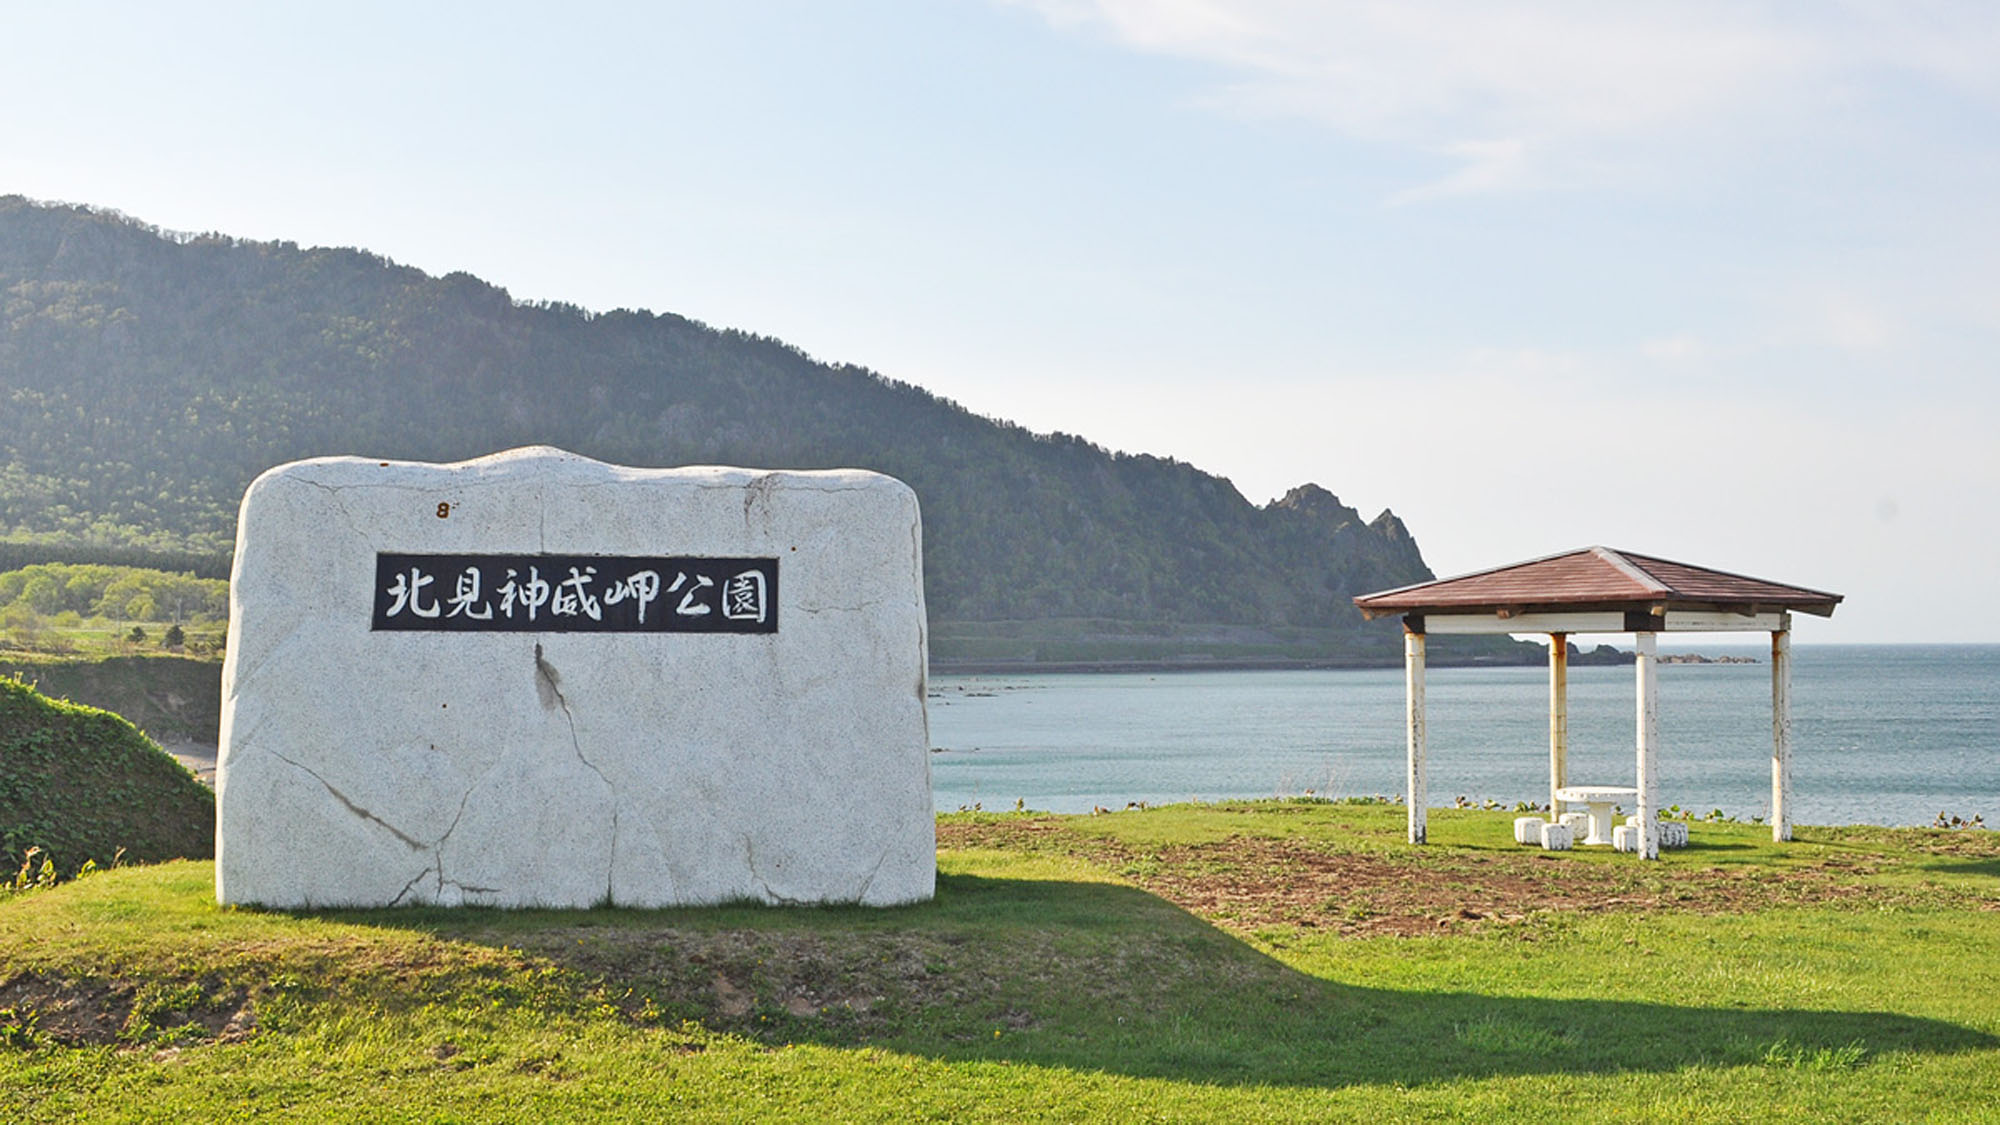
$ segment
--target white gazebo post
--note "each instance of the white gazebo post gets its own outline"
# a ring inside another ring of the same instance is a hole
[[[1567,733],[1567,633],[1550,633],[1549,698],[1549,738],[1551,798],[1549,808],[1552,821],[1560,818],[1561,804],[1555,793],[1566,785]]]
[[[1639,854],[1642,859],[1657,860],[1659,852],[1659,831],[1656,818],[1658,717],[1657,710],[1657,635],[1649,630],[1635,633],[1637,760],[1637,815],[1639,823]]]
[[[1790,680],[1789,627],[1771,632],[1772,714],[1772,776],[1771,821],[1774,842],[1785,842],[1792,838],[1789,798],[1791,761]]]
[[[1405,631],[1407,738],[1407,810],[1409,843],[1425,844],[1427,832],[1427,791],[1425,687],[1425,634],[1419,631]]]

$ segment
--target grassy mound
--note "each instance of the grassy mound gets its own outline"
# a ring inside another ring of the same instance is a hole
[[[28,847],[40,847],[53,858],[61,875],[72,875],[87,859],[108,866],[122,847],[127,861],[150,862],[176,858],[209,858],[214,850],[215,795],[127,720],[107,711],[48,698],[19,681],[0,679],[0,857],[10,869],[19,865]]]

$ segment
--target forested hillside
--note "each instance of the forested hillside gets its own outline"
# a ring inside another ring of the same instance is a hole
[[[1170,459],[1110,452],[1076,436],[1034,434],[856,366],[821,363],[774,339],[715,329],[674,315],[515,303],[505,291],[461,272],[437,278],[362,251],[170,234],[113,213],[0,197],[0,545],[44,559],[127,562],[225,555],[243,487],[262,469],[296,458],[339,453],[449,461],[538,442],[633,466],[728,463],[765,467],[868,467],[898,476],[919,493],[925,525],[927,597],[940,649],[1004,635],[1115,635],[1197,638],[1161,649],[1227,655],[1230,637],[1270,637],[1332,657],[1393,652],[1395,626],[1361,625],[1349,596],[1430,577],[1410,534],[1389,511],[1367,521],[1323,489],[1308,485],[1265,507],[1250,504],[1227,481]]]

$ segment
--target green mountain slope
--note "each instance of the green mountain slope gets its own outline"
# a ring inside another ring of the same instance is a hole
[[[1431,577],[1408,530],[1387,510],[1370,521],[1314,485],[1259,508],[1222,479],[1175,460],[1110,452],[1073,435],[1037,435],[855,366],[823,364],[776,340],[717,329],[668,314],[516,304],[505,291],[460,272],[437,278],[364,252],[169,234],[116,214],[0,196],[0,539],[70,555],[80,549],[221,557],[231,546],[236,505],[248,480],[277,462],[330,453],[450,461],[538,442],[629,465],[733,463],[767,467],[869,467],[898,476],[918,491],[925,519],[927,596],[943,659],[958,641],[1017,622],[1072,639],[1149,627],[1153,642],[1111,655],[1254,654],[1382,659],[1395,651],[1394,625],[1362,625],[1349,596]]]

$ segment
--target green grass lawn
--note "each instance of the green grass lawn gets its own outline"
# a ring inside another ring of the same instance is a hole
[[[933,904],[889,910],[756,908],[567,912],[415,909],[303,913],[218,908],[206,862],[125,868],[0,900],[0,1120],[1319,1120],[1323,1119],[1992,1120],[2000,1115],[2000,839],[1987,832],[1803,828],[1793,845],[1774,845],[1760,826],[1696,823],[1693,846],[1650,864],[1606,852],[1539,853],[1511,844],[1511,813],[1438,810],[1426,848],[1404,845],[1396,807],[1265,801],[1070,817],[976,814],[940,817],[939,894]]]

